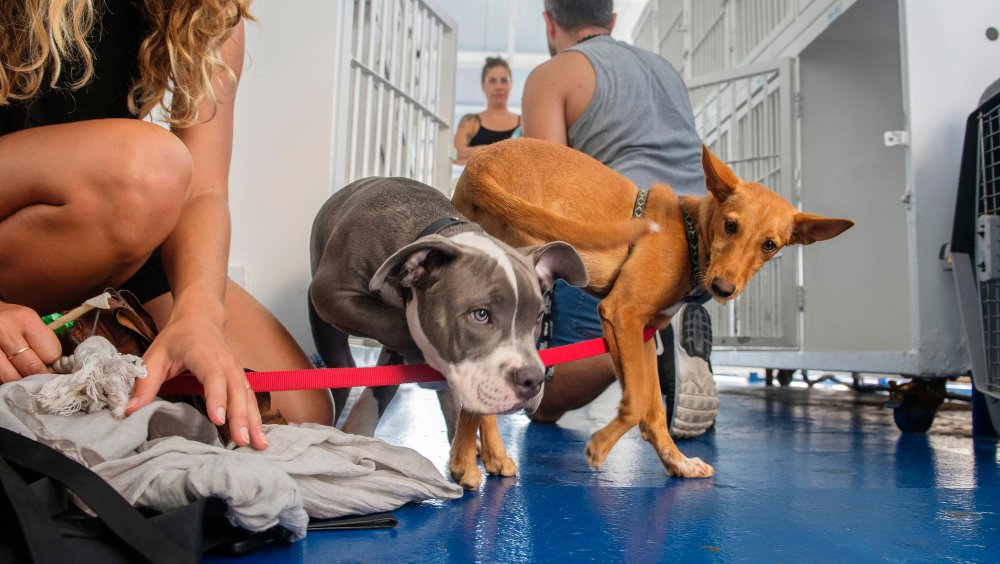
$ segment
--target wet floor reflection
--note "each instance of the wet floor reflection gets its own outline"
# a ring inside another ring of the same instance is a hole
[[[714,465],[719,474],[710,480],[743,487],[916,487],[967,488],[999,485],[996,439],[974,439],[953,431],[963,412],[942,412],[946,433],[935,433],[937,422],[928,435],[903,435],[895,428],[890,410],[883,408],[878,397],[857,397],[847,392],[821,392],[793,389],[745,389],[723,389],[718,425],[696,440],[677,442],[685,456],[701,458]],[[621,393],[614,387],[589,407],[567,414],[557,425],[533,424],[522,414],[499,417],[500,431],[508,451],[521,470],[521,486],[662,486],[669,481],[656,454],[634,428],[615,445],[600,473],[591,471],[582,455],[589,437],[612,418]],[[446,473],[449,450],[444,422],[434,393],[405,385],[385,415],[376,436],[396,444],[416,449]]]
[[[656,455],[634,429],[622,438],[599,473],[588,469],[582,452],[591,435],[613,418],[621,390],[614,386],[589,407],[566,415],[557,425],[532,424],[523,414],[500,417],[502,439],[521,472],[514,478],[487,477],[482,488],[455,501],[415,504],[397,510],[401,525],[395,530],[314,534],[290,549],[263,552],[247,562],[311,562],[344,561],[401,562],[651,562],[681,559],[735,561],[751,557],[760,561],[997,561],[995,550],[1000,544],[1000,457],[997,439],[971,439],[968,412],[944,412],[928,435],[900,435],[881,399],[845,393],[788,389],[722,389],[717,427],[697,439],[677,443],[684,455],[697,456],[716,467],[718,475],[706,480],[669,479]],[[386,413],[376,435],[388,442],[416,449],[446,473],[449,452],[444,423],[435,393],[404,385]]]

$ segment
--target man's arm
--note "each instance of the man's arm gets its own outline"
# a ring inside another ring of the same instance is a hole
[[[565,112],[566,101],[564,84],[562,83],[557,60],[553,59],[535,68],[526,80],[522,100],[522,137],[540,139],[568,146]]]
[[[584,113],[593,97],[596,86],[596,75],[593,67],[586,55],[577,51],[562,51],[551,60],[534,69],[526,81],[522,100],[523,122],[523,136],[546,140],[568,146],[567,131]]]

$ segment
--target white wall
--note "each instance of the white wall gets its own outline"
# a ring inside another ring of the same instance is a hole
[[[306,313],[306,292],[310,281],[308,247],[310,228],[316,212],[330,193],[336,33],[337,1],[311,2],[300,0],[259,0],[253,4],[253,12],[261,23],[247,26],[247,59],[237,97],[234,150],[230,180],[230,205],[233,223],[230,265],[248,267],[249,291],[279,318],[305,350],[314,351]]]
[[[906,208],[899,198],[905,193],[905,150],[901,147],[884,147],[883,131],[904,129],[897,0],[859,0],[800,54],[802,185],[802,210],[826,216],[851,218],[857,225],[834,240],[805,247],[803,264],[806,301],[804,312],[804,350],[827,352],[840,351],[904,351],[910,349],[910,302],[908,270]]]

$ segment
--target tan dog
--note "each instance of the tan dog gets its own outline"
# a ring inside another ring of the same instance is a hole
[[[643,214],[660,228],[639,240],[630,251],[626,243],[606,248],[598,225],[620,232],[620,223],[630,219],[639,191],[632,182],[586,155],[562,145],[531,139],[516,139],[494,144],[472,155],[451,200],[458,209],[492,235],[514,247],[535,245],[561,239],[577,248],[591,277],[587,292],[604,298],[599,307],[605,337],[623,393],[617,417],[594,435],[586,448],[587,463],[597,471],[614,445],[630,429],[639,424],[643,438],[653,446],[670,476],[693,478],[714,475],[714,468],[696,458],[688,459],[677,449],[669,434],[657,376],[655,344],[641,340],[644,327],[664,328],[692,286],[692,264],[681,205],[693,221],[697,234],[698,280],[720,304],[737,297],[754,274],[785,245],[816,243],[837,236],[855,224],[852,220],[827,218],[800,212],[782,197],[757,183],[740,180],[725,164],[703,147],[703,165],[709,197],[677,197],[667,185],[652,185]],[[451,473],[465,487],[478,484],[480,475],[475,460],[475,435],[478,426],[482,428],[484,464],[490,473],[505,473],[493,463],[502,450],[494,416],[462,415],[452,448]],[[644,231],[636,220],[636,235]]]

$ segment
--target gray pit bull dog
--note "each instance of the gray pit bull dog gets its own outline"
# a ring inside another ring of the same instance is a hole
[[[579,254],[567,243],[559,242],[517,250],[486,234],[484,230],[461,215],[437,189],[406,178],[368,178],[353,183],[334,194],[321,208],[314,223],[311,241],[310,319],[316,346],[327,367],[355,366],[348,346],[348,334],[373,339],[384,345],[379,365],[427,363],[445,376],[449,388],[438,392],[451,440],[460,407],[478,414],[497,414],[538,408],[545,369],[535,348],[543,307],[542,294],[560,277],[573,286],[585,286],[590,280]],[[370,436],[397,387],[366,388],[343,425],[344,431]],[[335,390],[338,419],[350,390]]]

